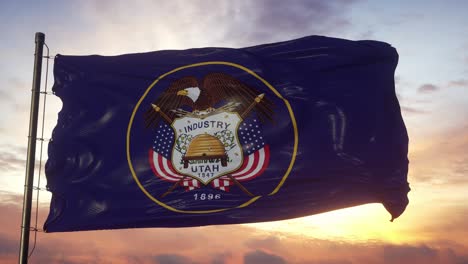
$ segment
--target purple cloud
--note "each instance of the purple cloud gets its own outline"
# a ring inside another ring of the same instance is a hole
[[[161,264],[193,264],[197,262],[194,262],[190,259],[184,256],[177,254],[160,254],[162,255],[155,256],[156,263]]]
[[[224,252],[222,253],[214,254],[213,258],[212,256],[211,264],[225,264],[228,259],[232,257],[232,253],[230,252]]]
[[[466,79],[461,79],[459,80],[451,81],[448,86],[451,87],[468,87],[468,80]]]
[[[26,164],[26,156],[27,148],[23,146],[4,145],[0,145],[0,169],[4,171],[12,172],[13,171],[24,171]],[[39,165],[39,155],[36,155],[36,160],[35,165],[37,169]],[[42,165],[43,167],[45,164],[45,160],[43,160]]]
[[[267,236],[269,237],[252,239],[247,241],[246,244],[249,248],[253,248],[254,247],[258,249],[264,249],[274,251],[281,250],[282,247],[280,239],[275,236]]]
[[[272,254],[259,250],[256,250],[245,254],[244,259],[244,263],[247,264],[285,264],[287,263],[282,257]]]
[[[449,249],[439,249],[430,247],[426,245],[415,246],[409,245],[389,245],[383,247],[383,257],[384,263],[451,263],[449,264],[467,263],[468,257],[464,256],[457,255],[453,250]]]
[[[7,255],[18,250],[19,244],[18,242],[4,235],[0,234],[0,256],[5,255]],[[0,259],[1,261],[1,257]]]
[[[424,114],[428,112],[412,107],[406,106],[401,106],[401,109],[403,113],[411,115],[418,114]]]
[[[429,93],[439,90],[439,87],[435,85],[431,84],[425,84],[423,85],[418,88],[418,92],[421,93]]]
[[[280,41],[310,35],[338,35],[345,32],[351,24],[351,15],[350,10],[357,1],[347,0],[328,1],[324,0],[293,0],[289,1],[273,0],[261,0],[255,1],[243,0],[226,2],[204,1],[175,1],[142,4],[136,3],[133,8],[127,8],[123,1],[100,1],[87,4],[83,10],[94,22],[98,27],[90,29],[95,34],[99,32],[108,37],[103,42],[115,37],[122,41],[119,46],[135,47],[134,39],[142,39],[141,31],[134,29],[149,26],[151,34],[145,34],[143,39],[148,45],[159,48],[169,44],[173,48],[189,48],[185,44],[192,46],[223,45],[234,47],[240,47],[269,42]],[[177,10],[177,15],[171,15],[173,10]],[[139,8],[144,11],[134,12]],[[82,45],[91,46],[88,42]],[[207,10],[212,11],[207,16]],[[125,40],[119,37],[125,35]],[[100,36],[93,41],[98,41]],[[95,46],[101,46],[97,42]],[[160,38],[167,35],[165,39]]]
[[[256,1],[244,2],[242,10],[238,15],[245,18],[234,19],[228,23],[230,29],[226,31],[225,38],[230,38],[244,40],[243,43],[256,43],[269,42],[281,40],[313,34],[328,34],[342,30],[348,27],[351,23],[347,15],[347,12],[355,1],[343,0],[336,1],[308,0],[303,0],[283,1],[279,0],[269,1],[264,0],[262,1]],[[232,12],[240,6],[234,5]]]
[[[21,147],[7,146],[0,146],[0,169],[4,171],[13,171],[17,170],[24,169],[24,168],[26,164],[26,148]]]
[[[386,263],[401,263],[406,260],[411,259],[415,259],[424,260],[426,263],[430,263],[437,255],[439,253],[435,250],[425,245],[419,246],[402,246],[391,245],[383,247],[383,257]]]

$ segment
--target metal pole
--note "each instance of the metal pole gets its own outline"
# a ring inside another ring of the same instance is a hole
[[[33,77],[31,100],[30,115],[29,132],[27,153],[26,170],[24,191],[23,206],[20,247],[19,263],[24,264],[28,263],[29,240],[30,230],[33,184],[35,164],[36,141],[38,121],[39,99],[40,95],[41,73],[42,68],[43,48],[45,38],[45,34],[38,31],[35,35],[35,53]]]

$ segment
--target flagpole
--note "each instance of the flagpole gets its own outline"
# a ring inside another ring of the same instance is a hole
[[[32,198],[35,161],[36,143],[37,135],[39,100],[40,95],[41,73],[42,67],[43,49],[45,37],[45,33],[37,32],[35,35],[35,52],[33,76],[33,80],[31,94],[30,119],[27,154],[23,206],[21,231],[20,248],[19,263],[24,264],[28,263],[29,242]]]

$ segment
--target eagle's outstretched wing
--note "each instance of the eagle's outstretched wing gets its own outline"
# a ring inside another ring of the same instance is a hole
[[[222,73],[210,73],[205,76],[203,80],[203,87],[208,94],[212,97],[211,99],[214,105],[223,100],[227,103],[233,102],[238,104],[236,111],[242,116],[250,114],[248,112],[253,111],[257,113],[257,115],[261,122],[269,121],[273,121],[273,103],[254,88],[250,87],[229,75]]]
[[[193,101],[189,97],[185,96],[181,96],[177,95],[178,92],[187,88],[192,87],[198,87],[198,82],[196,78],[191,76],[187,76],[189,77],[184,77],[173,82],[171,84],[152,104],[149,108],[144,114],[145,122],[146,127],[156,127],[161,119],[162,118],[166,119],[173,120],[176,114],[174,110],[180,109],[182,106],[187,105],[193,108]]]

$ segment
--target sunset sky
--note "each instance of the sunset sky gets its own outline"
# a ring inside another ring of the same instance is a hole
[[[85,55],[91,54],[112,55],[168,49],[180,49],[202,47],[242,47],[291,39],[309,35],[321,35],[355,40],[368,39],[387,42],[397,49],[400,57],[395,76],[397,93],[410,138],[409,153],[410,166],[408,180],[410,184],[409,205],[401,217],[391,223],[390,216],[381,204],[371,204],[280,222],[173,229],[145,229],[44,234],[38,232],[38,243],[30,263],[147,263],[170,264],[203,263],[219,264],[241,263],[302,264],[309,263],[332,264],[365,263],[468,263],[468,1],[461,0],[439,1],[292,0],[172,1],[87,1],[6,1],[0,1],[0,102],[0,263],[16,263],[18,254],[33,62],[35,32],[44,32],[51,57],[56,54]],[[44,138],[49,138],[62,102],[53,96],[48,96]],[[40,229],[48,212],[50,196],[46,191],[40,193],[39,224]],[[46,181],[42,171],[40,187],[45,187]],[[54,81],[50,70],[48,90]]]

